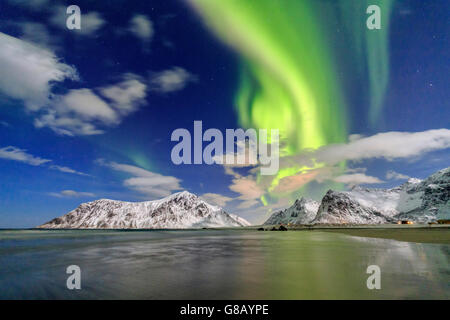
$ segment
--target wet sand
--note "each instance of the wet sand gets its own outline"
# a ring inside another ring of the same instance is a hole
[[[450,265],[448,244],[407,242],[366,237],[371,233],[386,237],[391,233],[411,233],[415,241],[420,240],[424,234],[434,234],[434,241],[448,233],[447,229],[415,230],[380,230],[350,230],[341,228],[333,230],[320,229],[282,232],[247,230],[152,230],[140,231],[116,230],[0,230],[0,299],[225,299],[450,299],[448,280]],[[382,271],[382,284],[380,290],[370,290],[367,286],[367,267],[376,264]],[[68,290],[66,267],[76,264],[81,270],[81,290]],[[349,233],[362,233],[365,237],[350,236]]]
[[[343,228],[323,229],[320,231],[339,233],[341,233],[352,236],[376,238],[391,239],[401,241],[421,243],[429,243],[450,244],[450,227],[434,227],[432,228],[397,228],[385,229],[375,228],[371,229],[367,228],[362,229],[350,228]]]

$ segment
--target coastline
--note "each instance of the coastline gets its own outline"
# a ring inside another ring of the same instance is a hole
[[[421,243],[450,244],[450,225],[347,225],[343,226],[333,225],[299,225],[295,226],[288,226],[287,231],[325,232],[346,234],[350,236],[389,239],[400,241]],[[163,231],[215,231],[213,230],[222,231],[226,230],[233,231],[247,231],[270,232],[273,227],[280,227],[277,225],[262,225],[236,228],[214,228],[192,229],[109,229],[105,228],[95,229],[68,229],[64,228],[58,229],[31,228],[15,229],[0,229],[0,231],[18,231],[22,230],[39,231],[111,231],[134,232],[143,232],[150,231],[154,232]],[[257,229],[264,228],[264,231]]]
[[[386,239],[390,239],[400,241],[422,243],[427,243],[450,244],[450,225],[359,225],[349,226],[324,225],[320,226],[297,226],[287,227],[288,231],[314,231],[338,233],[344,234],[352,236],[363,237]],[[268,230],[275,226],[269,225],[271,226],[258,226],[259,228],[263,227]]]

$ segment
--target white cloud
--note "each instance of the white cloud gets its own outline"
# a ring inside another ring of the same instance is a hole
[[[80,192],[72,190],[64,190],[60,192],[50,192],[49,195],[56,197],[95,197],[95,195],[94,193],[86,192]]]
[[[110,100],[113,108],[121,115],[126,115],[130,113],[135,111],[144,101],[146,97],[146,91],[147,87],[138,76],[129,73],[124,75],[124,80],[121,82],[115,85],[102,88],[100,90],[101,95]]]
[[[0,91],[7,96],[11,98],[23,100],[28,110],[38,110],[48,103],[52,85],[55,82],[60,82],[66,79],[71,79],[76,80],[78,77],[75,68],[66,64],[60,62],[53,52],[33,45],[25,41],[12,37],[0,32],[0,73]]]
[[[265,194],[265,188],[264,184],[258,183],[255,177],[251,174],[247,176],[243,176],[235,171],[234,166],[224,165],[225,174],[229,175],[233,177],[231,185],[228,186],[230,190],[240,194],[237,198],[232,200],[239,200],[241,201],[236,208],[239,209],[246,209],[257,205],[261,205],[260,197]]]
[[[29,164],[29,165],[38,166],[42,165],[42,164],[50,162],[51,160],[33,156],[34,155],[28,154],[26,150],[11,146],[9,146],[0,149],[0,158],[10,160],[22,162]]]
[[[173,191],[181,190],[180,180],[171,176],[166,176],[143,169],[132,165],[115,163],[116,162],[107,162],[102,159],[98,159],[95,163],[105,166],[112,168],[112,169],[130,174],[133,177],[124,180],[123,185],[133,190],[153,198],[159,198],[167,196],[173,193]]]
[[[293,168],[293,166],[300,168],[298,172],[283,178],[278,181],[276,176],[262,176],[256,177],[254,173],[260,168],[258,167],[251,168],[247,176],[242,176],[236,173],[235,169],[225,166],[225,172],[233,177],[230,189],[240,194],[238,199],[249,202],[240,205],[249,207],[249,210],[257,209],[257,202],[260,197],[269,193],[281,194],[285,196],[299,191],[301,187],[313,181],[320,183],[328,181],[335,181],[347,184],[375,184],[383,182],[380,178],[366,175],[366,168],[350,168],[344,173],[341,164],[343,160],[351,164],[357,162],[377,158],[389,161],[398,160],[405,160],[410,161],[419,159],[427,153],[434,151],[450,148],[450,129],[437,129],[420,132],[391,132],[381,133],[368,137],[360,135],[352,135],[347,143],[337,144],[325,146],[316,150],[306,150],[300,154],[293,156],[280,157],[280,169]],[[403,175],[397,176],[390,173],[387,178],[399,177],[407,178]]]
[[[280,162],[280,169],[291,168],[295,165],[300,168],[298,173],[283,178],[274,184],[276,176],[256,176],[259,166],[246,171],[246,175],[237,173],[237,168],[229,166],[224,166],[225,174],[232,176],[232,182],[229,186],[230,190],[237,192],[239,196],[232,200],[240,200],[240,202],[227,203],[226,210],[230,212],[237,210],[241,216],[256,224],[264,222],[270,214],[277,210],[285,208],[291,205],[290,200],[305,185],[313,181],[320,183],[328,181],[335,181],[351,185],[358,184],[373,184],[384,183],[381,179],[377,177],[366,175],[367,168],[361,167],[355,167],[344,170],[340,165],[342,161],[359,162],[366,159],[381,158],[389,161],[402,159],[415,160],[429,152],[450,148],[450,130],[443,129],[413,133],[391,132],[377,134],[370,137],[365,137],[361,135],[352,135],[347,143],[325,146],[316,150],[306,150],[302,153],[294,156],[281,157]],[[269,203],[263,206],[260,197],[269,193],[284,195],[275,203]]]
[[[105,21],[99,13],[95,12],[90,12],[86,14],[82,13],[81,18],[81,29],[76,31],[78,31],[84,35],[91,35],[93,34],[105,24]]]
[[[54,101],[55,108],[57,108],[60,115],[75,113],[74,117],[78,117],[85,121],[96,120],[106,123],[114,123],[118,121],[117,115],[111,107],[89,89],[81,89],[71,90],[65,95],[58,98],[59,101]]]
[[[235,147],[233,151],[223,153],[219,151],[219,153],[214,155],[212,158],[214,162],[218,164],[222,164],[226,167],[253,167],[257,165],[258,161],[258,156],[257,152],[258,148],[257,143],[251,140],[242,141],[240,140],[235,142]]]
[[[255,200],[260,198],[264,194],[264,190],[259,186],[258,186],[257,182],[252,179],[248,177],[240,177],[242,178],[233,179],[232,183],[229,187],[229,189],[235,192],[240,193],[238,199],[245,200]]]
[[[83,7],[81,7],[81,23],[80,25],[81,29],[77,29],[69,30],[67,28],[66,21],[69,16],[66,11],[68,6],[57,5],[53,7],[53,14],[50,19],[50,23],[60,28],[76,34],[88,36],[93,36],[106,22],[101,15],[97,12],[93,11],[86,13],[83,12]]]
[[[146,103],[147,85],[143,79],[137,75],[130,73],[123,74],[122,80],[114,84],[92,89],[88,88],[73,89],[64,94],[57,95],[52,93],[52,87],[55,82],[61,82],[67,79],[78,80],[78,75],[75,68],[61,62],[51,50],[39,47],[22,40],[0,33],[0,45],[2,49],[0,53],[0,92],[10,98],[22,100],[27,110],[34,118],[34,127],[41,128],[48,127],[57,134],[70,136],[103,134],[106,127],[119,125],[124,117],[137,110]],[[174,91],[182,88],[192,78],[184,69],[175,68],[168,73],[164,72],[156,75],[152,84],[158,83],[158,88],[164,92]],[[174,76],[173,72],[179,76]]]
[[[450,148],[450,129],[437,129],[420,132],[389,132],[381,133],[368,137],[361,137],[345,144],[338,144],[326,146],[321,148],[312,155],[318,161],[330,164],[335,164],[344,160],[359,160],[377,158],[383,158],[390,161],[396,159],[417,157],[429,152],[439,150]]]
[[[34,123],[37,128],[48,127],[53,130],[57,134],[70,136],[81,135],[92,135],[101,134],[105,132],[97,128],[96,125],[85,121],[79,118],[69,117],[65,117],[58,114],[55,110],[49,109],[47,113],[35,119]]]
[[[367,170],[367,168],[362,168],[359,167],[355,168],[348,168],[346,169],[346,173],[365,173]]]
[[[386,179],[393,180],[406,180],[412,178],[408,176],[394,171],[393,170],[389,170],[386,174]]]
[[[364,135],[358,134],[350,134],[348,137],[349,142],[353,142],[362,138],[364,138]]]
[[[333,179],[334,181],[347,184],[356,184],[354,185],[363,184],[374,184],[383,183],[383,181],[382,181],[376,177],[366,175],[363,173],[356,173],[352,174],[347,174],[339,176]]]
[[[152,90],[163,93],[167,93],[181,90],[185,88],[187,84],[191,82],[196,81],[197,77],[191,74],[186,70],[180,67],[173,67],[173,68],[152,74],[150,81],[152,85]]]
[[[204,199],[222,207],[228,206],[226,209],[231,212],[235,210],[248,209],[252,207],[258,207],[262,205],[260,198],[265,193],[264,189],[264,185],[258,183],[253,175],[244,176],[235,171],[234,166],[224,165],[225,174],[233,177],[232,182],[228,187],[230,190],[239,194],[239,196],[232,198],[224,196],[219,194],[209,193],[202,195]],[[229,202],[234,202],[238,202],[229,207],[228,205]]]
[[[214,193],[206,193],[200,196],[207,202],[220,207],[225,207],[227,203],[228,202],[233,200],[232,198],[218,194]]]
[[[58,134],[71,136],[80,135],[94,135],[104,133],[103,127],[113,126],[120,124],[124,117],[135,111],[141,106],[145,104],[146,92],[146,85],[136,76],[132,74],[125,74],[122,81],[113,85],[103,87],[98,89],[99,94],[94,93],[94,91],[86,88],[73,90],[70,90],[67,94],[55,97],[52,102],[39,117],[35,119],[35,126],[39,128],[48,127]]]
[[[37,166],[48,165],[48,168],[55,170],[61,171],[62,172],[75,174],[84,176],[88,176],[87,174],[80,172],[68,167],[50,164],[49,164],[52,160],[41,158],[28,153],[27,150],[18,148],[13,146],[9,146],[0,149],[0,159],[4,159],[9,160],[22,162],[30,165]]]
[[[48,167],[51,169],[56,170],[57,170],[62,172],[75,174],[83,176],[89,176],[89,175],[82,172],[80,172],[68,167],[56,165],[52,165]]]
[[[279,181],[279,187],[274,191],[293,192],[313,180],[320,182],[327,180],[334,180],[341,170],[338,165],[343,161],[359,162],[363,160],[376,159],[383,159],[390,161],[404,159],[409,160],[417,160],[422,156],[429,152],[446,149],[450,147],[450,130],[446,129],[436,129],[419,132],[386,132],[367,137],[360,135],[351,135],[348,143],[335,144],[322,147],[316,150],[306,150],[302,153],[297,155],[280,158],[280,169],[287,168],[291,168],[294,163],[299,167],[305,166],[314,168],[316,163],[322,163],[324,167],[305,171],[296,175],[284,178]],[[369,178],[363,174],[366,171],[362,168],[350,169],[346,173],[362,174],[356,177],[348,174],[338,179],[340,182],[351,183],[379,183],[375,177]],[[290,183],[292,180],[298,180],[299,183]],[[269,176],[265,176],[264,179],[274,179]],[[350,181],[352,177],[354,181]]]
[[[253,207],[258,206],[258,207],[262,205],[261,201],[260,201],[256,199],[251,199],[253,200],[246,200],[241,202],[237,207],[237,209],[248,209]]]
[[[130,21],[129,31],[131,32],[137,37],[142,40],[146,42],[150,41],[153,36],[154,32],[153,25],[152,21],[147,17],[145,15],[137,14],[132,17]]]

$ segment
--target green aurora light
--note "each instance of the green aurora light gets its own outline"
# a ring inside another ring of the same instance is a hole
[[[367,80],[370,105],[368,113],[370,123],[375,123],[379,116],[388,79],[389,68],[387,40],[388,36],[388,19],[393,0],[374,0],[369,3],[381,6],[382,30],[368,30],[366,26],[368,0],[357,1],[341,0],[331,1],[287,0],[225,0],[221,1],[201,0],[189,0],[200,15],[209,29],[220,39],[234,49],[241,56],[241,70],[239,86],[235,101],[240,126],[247,128],[279,129],[282,143],[281,156],[294,155],[306,149],[315,149],[333,143],[345,142],[348,135],[347,110],[344,92],[339,82],[337,59],[329,45],[330,35],[324,15],[320,15],[320,9],[327,8],[327,13],[334,13],[326,20],[343,21],[346,38],[352,49],[352,59],[356,64],[356,70],[351,71],[364,73]],[[312,167],[297,166],[281,169],[267,190],[269,197],[278,197],[271,192],[283,178],[320,168],[323,164],[317,164]],[[262,202],[267,205],[267,197],[262,196]]]

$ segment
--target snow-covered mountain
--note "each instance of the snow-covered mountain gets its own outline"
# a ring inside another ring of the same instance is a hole
[[[316,211],[302,214],[299,213],[307,210],[299,208],[298,214],[309,218],[295,220],[289,218],[290,213],[295,211],[299,202],[309,202],[313,200],[300,199],[290,208],[273,214],[264,224],[294,223],[299,224],[377,224],[390,223],[402,220],[408,220],[420,223],[425,223],[435,221],[439,219],[450,219],[450,167],[437,172],[424,180],[411,179],[396,188],[388,189],[353,187],[350,191],[341,192],[330,190],[326,193]]]
[[[309,224],[316,216],[317,211],[319,207],[320,203],[310,199],[307,199],[302,197],[302,198],[296,200],[294,204],[290,207],[286,209],[273,213],[269,218],[264,224],[266,225],[283,224]]]
[[[128,202],[103,199],[81,204],[78,208],[58,218],[56,218],[38,227],[38,228],[59,229],[69,228],[78,229],[93,229],[97,228],[106,229],[177,229],[211,227],[238,227],[251,225],[246,220],[238,216],[229,214],[219,207],[211,205],[207,203],[195,195],[185,191],[180,192],[159,200],[140,202]]]
[[[409,183],[404,187],[404,191],[401,195],[399,203],[399,211],[398,218],[411,220],[421,222],[425,222],[438,219],[450,219],[450,167],[437,172],[426,179],[413,184]]]
[[[338,192],[329,190],[323,198],[316,216],[311,223],[318,224],[378,224],[392,222],[387,217],[381,214],[377,208],[363,205],[352,197],[351,193],[347,192]]]

